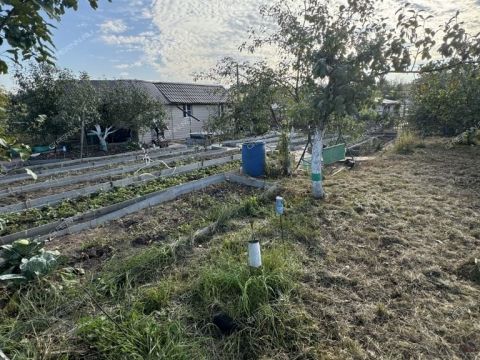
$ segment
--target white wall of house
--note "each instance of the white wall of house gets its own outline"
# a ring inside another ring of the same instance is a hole
[[[218,114],[219,109],[218,105],[206,104],[192,104],[192,115],[201,121],[198,121],[192,117],[191,118],[185,117],[182,110],[171,104],[165,104],[166,117],[165,120],[168,128],[165,132],[165,138],[169,140],[184,140],[189,137],[190,133],[192,133],[204,131],[204,127],[210,117]],[[139,141],[146,144],[150,144],[155,137],[155,133],[151,131],[147,130],[139,134]],[[178,106],[182,109],[182,104]]]

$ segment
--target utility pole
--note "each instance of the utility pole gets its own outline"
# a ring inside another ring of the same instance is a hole
[[[237,91],[239,88],[239,65],[237,61],[236,66],[236,77],[237,87]],[[238,92],[237,93],[238,95]]]
[[[239,77],[239,65],[237,61],[236,66],[236,96],[237,104],[238,104],[240,100],[239,85],[240,84]],[[236,114],[235,115],[235,132],[238,133],[238,118]]]
[[[81,131],[80,148],[80,159],[84,158],[83,157],[84,141],[85,133],[84,135],[85,128],[85,124],[84,119],[82,116],[81,127]]]

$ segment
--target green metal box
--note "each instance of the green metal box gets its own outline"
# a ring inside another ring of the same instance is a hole
[[[338,161],[341,161],[345,159],[345,150],[346,152],[345,144],[339,144],[324,148],[322,153],[323,157],[323,162],[322,160],[323,165],[329,165],[334,163]],[[302,162],[303,168],[307,171],[311,166],[311,156],[305,156]]]

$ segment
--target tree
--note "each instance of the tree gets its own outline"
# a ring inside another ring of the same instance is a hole
[[[263,62],[250,63],[246,62],[239,63],[229,56],[220,60],[215,67],[208,72],[197,75],[197,77],[222,82],[227,82],[231,84],[227,98],[228,110],[211,118],[207,126],[210,131],[220,132],[227,137],[233,137],[263,134],[273,127],[279,128],[281,122],[275,108],[285,107],[287,100],[286,90],[278,80],[279,76],[276,71]]]
[[[77,10],[78,6],[78,0],[43,0],[33,1],[3,0],[0,4],[0,46],[6,45],[9,48],[6,50],[7,58],[18,64],[23,60],[28,60],[32,58],[39,63],[47,63],[52,65],[54,57],[53,52],[54,45],[51,37],[51,29],[53,25],[49,23],[44,19],[44,15],[51,19],[58,21],[67,9]],[[12,151],[19,150],[22,157],[26,157],[30,150],[25,144],[18,144],[10,137],[5,135],[5,128],[0,128],[1,157],[11,158]],[[8,65],[4,59],[0,59],[0,74],[4,74],[8,72]],[[88,0],[91,7],[96,10],[98,4],[98,0]]]
[[[95,126],[95,131],[97,134],[100,127],[101,136],[107,140],[108,132],[112,133],[112,126],[128,128],[134,132],[135,137],[140,129],[150,129],[155,128],[162,129],[166,127],[163,121],[165,117],[165,111],[163,105],[158,101],[150,96],[144,88],[134,81],[122,80],[116,81],[100,81],[97,90],[99,94],[99,111],[100,117],[99,121]],[[109,131],[101,131],[102,126]]]
[[[45,64],[32,64],[27,71],[17,70],[14,75],[18,89],[17,93],[13,95],[10,108],[10,123],[14,130],[25,138],[33,142],[56,143],[60,137],[65,140],[64,135],[75,129],[79,129],[78,120],[75,116],[71,116],[76,110],[77,101],[73,96],[77,87],[75,83],[77,80],[74,74],[68,70]]]
[[[8,58],[18,64],[20,60],[28,60],[32,58],[39,62],[45,62],[53,65],[54,54],[53,56],[54,47],[51,30],[52,26],[44,17],[58,21],[67,9],[77,10],[79,0],[40,0],[34,1],[12,0],[3,0],[0,5],[0,45],[8,44]],[[0,73],[7,73],[8,67],[5,60],[0,59]],[[98,0],[89,0],[90,6],[95,10],[98,5]]]
[[[58,113],[57,117],[61,122],[65,124],[65,133],[50,146],[55,148],[58,143],[71,137],[80,131],[80,158],[83,158],[83,147],[85,135],[85,127],[88,125],[98,121],[100,116],[98,110],[99,103],[97,91],[92,84],[87,73],[81,73],[78,79],[57,82],[56,86],[60,88],[60,94],[56,101],[56,105]]]
[[[480,105],[478,101],[480,94],[480,70],[478,66],[468,65],[454,69],[442,71],[437,73],[430,73],[422,74],[414,83],[412,92],[413,96],[413,101],[410,120],[415,126],[425,134],[435,134],[442,133],[445,135],[456,135],[472,127],[479,126],[480,120]]]
[[[306,75],[297,76],[302,85],[296,84],[295,89],[303,90],[306,107],[304,122],[314,133],[312,156],[312,190],[315,198],[324,198],[322,182],[322,160],[323,137],[327,127],[338,119],[348,115],[358,118],[359,110],[368,98],[372,88],[378,79],[391,72],[414,73],[432,72],[456,67],[468,63],[478,63],[480,52],[480,36],[470,36],[458,20],[458,13],[447,22],[441,31],[443,41],[438,49],[439,60],[432,61],[432,50],[436,45],[436,32],[426,25],[431,16],[425,16],[423,11],[412,8],[407,4],[398,10],[397,27],[389,26],[385,19],[377,14],[379,0],[349,0],[346,5],[338,6],[335,0],[306,0],[300,8],[290,1],[282,0],[273,5],[263,7],[261,12],[269,21],[273,21],[277,26],[273,33],[265,32],[253,36],[252,44],[249,48],[252,52],[264,45],[276,45],[282,54],[282,61],[287,64],[292,74],[299,73]],[[421,65],[417,61],[428,61]]]
[[[106,127],[105,131],[102,131],[101,126],[97,124],[95,126],[95,130],[91,130],[90,129],[89,134],[96,135],[99,141],[101,151],[106,152],[108,151],[107,143],[107,139],[109,135],[115,132],[117,130],[112,130],[112,126]]]

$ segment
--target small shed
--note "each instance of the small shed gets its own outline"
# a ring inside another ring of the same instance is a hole
[[[388,115],[399,116],[400,114],[400,109],[402,105],[401,101],[396,100],[384,99],[383,99],[379,106],[377,108],[377,112],[381,115]]]

